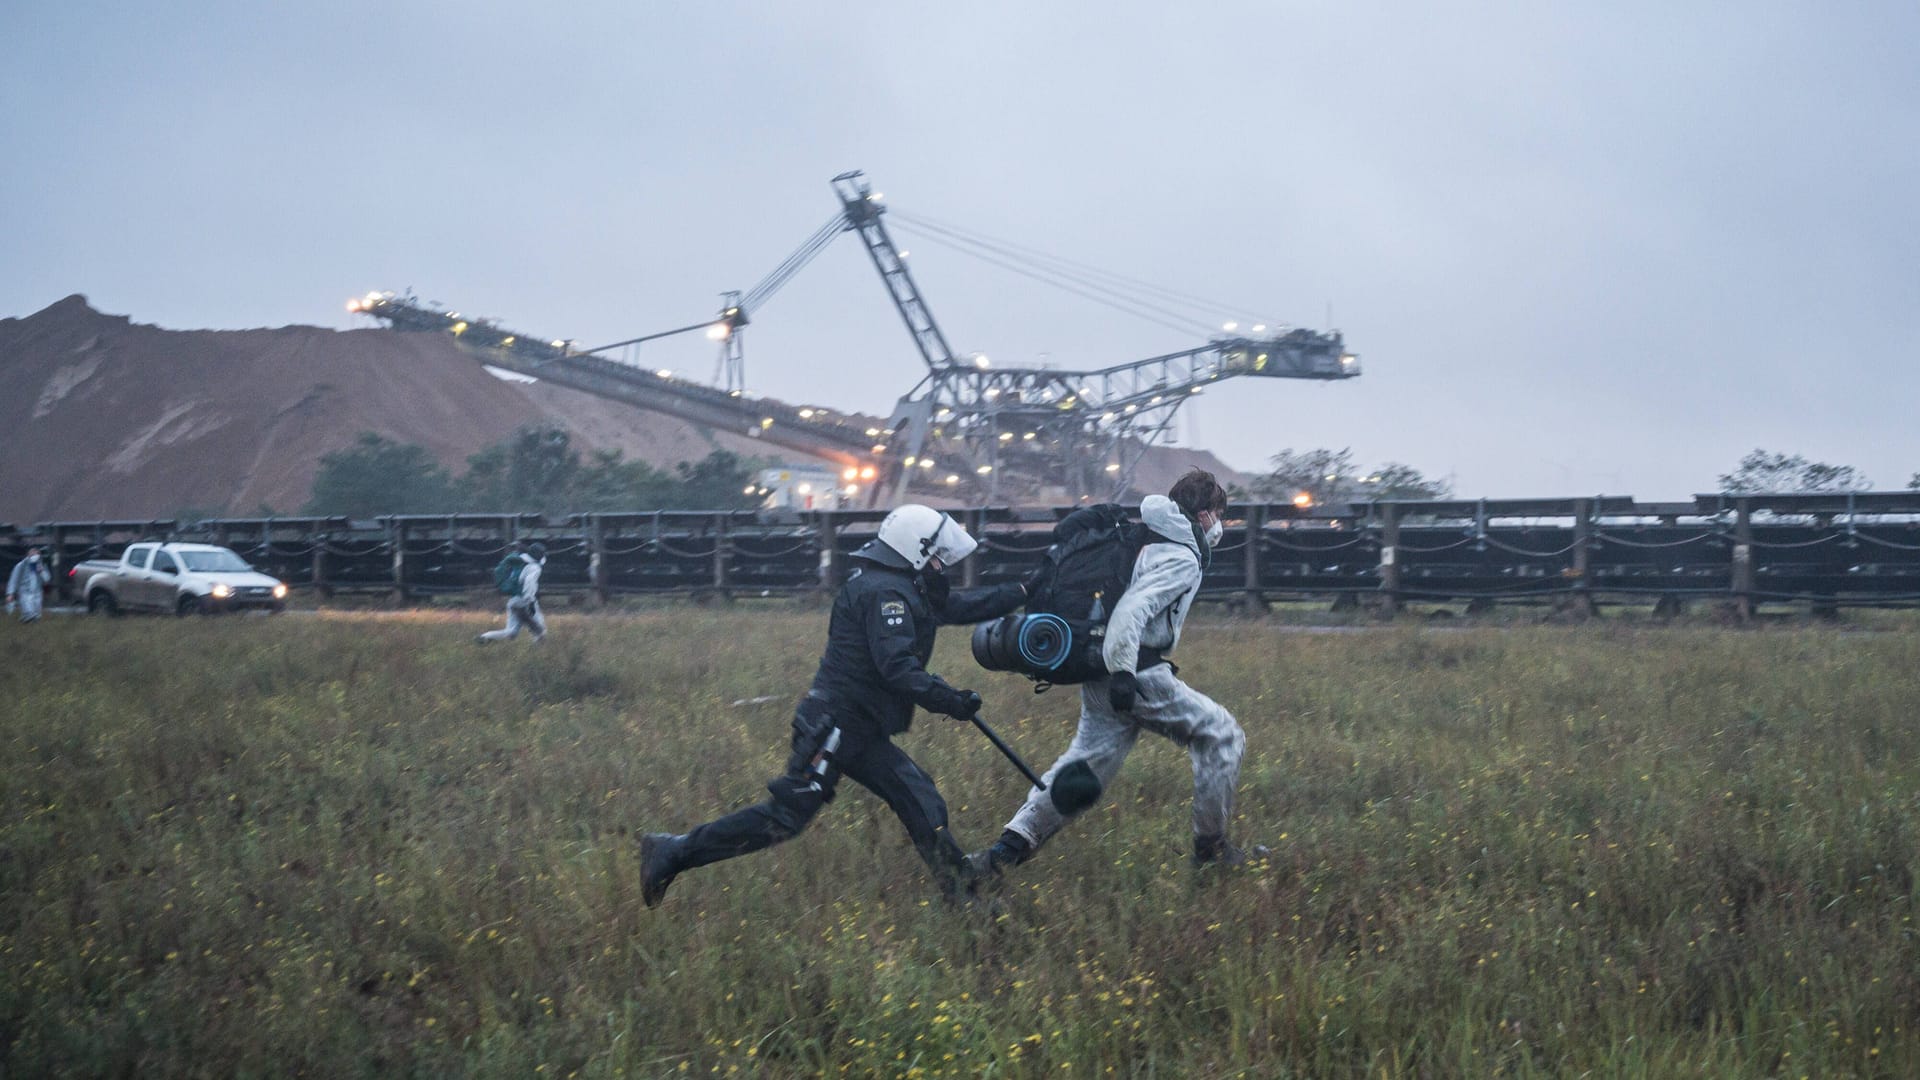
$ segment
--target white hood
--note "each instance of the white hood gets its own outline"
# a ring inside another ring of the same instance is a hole
[[[1172,543],[1150,543],[1143,547],[1135,562],[1130,581],[1110,617],[1102,656],[1110,672],[1136,671],[1141,647],[1168,651],[1177,646],[1184,619],[1200,587],[1207,558],[1191,521],[1169,497],[1149,494],[1140,505],[1141,520],[1157,536]]]
[[[1199,556],[1203,556],[1193,525],[1174,501],[1163,495],[1154,494],[1144,497],[1140,507],[1141,520],[1156,534],[1168,540],[1183,544]]]

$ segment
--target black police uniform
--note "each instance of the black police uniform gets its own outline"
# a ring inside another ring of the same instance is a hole
[[[1019,582],[951,592],[943,573],[913,571],[903,558],[877,542],[862,549],[832,608],[827,644],[812,686],[797,706],[793,721],[792,749],[785,774],[767,783],[772,797],[673,838],[660,889],[678,872],[763,849],[798,835],[833,796],[842,775],[881,797],[902,822],[915,847],[946,891],[952,891],[962,871],[964,851],[949,833],[947,807],[932,778],[890,739],[909,728],[915,706],[961,719],[970,714],[969,696],[926,670],[939,624],[976,623],[1014,611],[1025,601],[1025,588]]]

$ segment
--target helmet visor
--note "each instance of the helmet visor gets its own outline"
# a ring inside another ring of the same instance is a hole
[[[951,515],[941,514],[941,521],[927,547],[928,555],[939,559],[942,565],[951,566],[963,560],[976,549],[977,543]]]

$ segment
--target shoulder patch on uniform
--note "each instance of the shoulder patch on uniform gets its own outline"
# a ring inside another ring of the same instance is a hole
[[[900,617],[905,615],[907,610],[904,601],[890,600],[882,603],[879,613],[884,617]]]

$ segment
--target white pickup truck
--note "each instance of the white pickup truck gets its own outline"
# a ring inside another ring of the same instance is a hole
[[[90,560],[79,563],[68,573],[74,594],[82,599],[89,612],[112,614],[141,610],[171,612],[182,615],[244,610],[282,611],[288,588],[275,578],[257,572],[229,548],[203,544],[162,542],[143,542],[129,545],[119,560]]]

